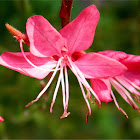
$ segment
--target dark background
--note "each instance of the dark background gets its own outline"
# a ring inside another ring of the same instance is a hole
[[[95,105],[91,105],[92,110],[92,114],[89,119],[89,124],[85,123],[87,108],[77,81],[74,75],[69,70],[70,96],[68,111],[72,112],[68,117],[61,120],[59,118],[63,112],[61,88],[60,88],[52,114],[49,113],[49,109],[53,94],[55,83],[53,83],[52,87],[47,94],[47,96],[44,95],[40,100],[29,107],[25,109],[25,105],[35,98],[41,90],[40,85],[40,81],[36,79],[28,77],[17,72],[8,69],[0,65],[0,115],[6,120],[0,124],[0,139],[57,139],[55,138],[63,139],[136,139],[140,138],[140,114],[130,106],[114,91],[120,106],[127,112],[129,119],[126,119],[124,115],[117,109],[113,102],[107,104],[103,102],[101,108],[100,108]],[[95,52],[105,50],[117,50],[136,55],[140,55],[140,9],[139,0],[74,0],[72,11],[72,20],[86,7],[92,4],[96,5],[100,13],[100,19],[97,27],[93,44],[88,51],[93,51]],[[59,12],[61,5],[61,0],[0,0],[0,54],[4,52],[15,52],[20,51],[18,41],[15,40],[5,27],[5,23],[8,23],[26,34],[26,22],[29,17],[33,15],[41,15],[48,19],[51,24],[59,31],[61,28],[61,21],[59,17]],[[28,50],[27,45],[24,50]],[[46,82],[47,78],[43,80]]]

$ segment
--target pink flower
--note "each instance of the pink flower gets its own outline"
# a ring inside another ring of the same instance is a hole
[[[114,59],[120,62],[128,68],[128,69],[126,72],[119,76],[112,77],[112,78],[96,80],[92,79],[91,82],[92,87],[95,92],[101,101],[106,102],[106,103],[112,101],[112,99],[113,98],[114,101],[118,109],[123,112],[126,116],[128,119],[128,117],[124,111],[120,108],[114,95],[112,90],[111,89],[111,85],[110,85],[111,83],[114,87],[126,102],[132,106],[132,107],[140,112],[139,108],[134,101],[133,98],[139,102],[140,104],[140,98],[139,100],[140,92],[137,90],[140,90],[140,56],[133,55],[127,54],[123,52],[117,51],[100,51],[102,52],[97,52],[99,53]],[[97,85],[101,84],[100,85],[100,86]],[[112,97],[111,99],[111,95]],[[130,92],[132,93],[129,93]]]
[[[0,64],[4,66],[19,72],[28,76],[33,77],[38,79],[42,79],[46,77],[50,72],[53,72],[52,76],[45,87],[39,94],[36,99],[31,102],[26,106],[28,106],[39,99],[48,88],[49,87],[57,72],[59,70],[59,75],[58,79],[54,93],[50,109],[50,112],[52,112],[52,108],[55,101],[60,84],[61,82],[62,88],[63,99],[64,113],[60,118],[66,117],[70,114],[67,112],[69,97],[69,84],[67,71],[69,67],[76,77],[79,83],[84,98],[87,104],[89,111],[87,114],[88,117],[91,113],[88,97],[90,101],[91,95],[92,93],[100,105],[100,101],[99,99],[85,78],[107,78],[116,76],[121,74],[126,71],[126,67],[119,62],[101,54],[95,53],[84,53],[84,50],[88,49],[91,45],[94,37],[96,26],[98,22],[99,18],[99,13],[97,9],[93,4],[82,11],[79,16],[66,26],[58,32],[51,25],[46,19],[41,16],[34,16],[29,18],[26,25],[27,35],[29,39],[30,45],[30,52],[24,52],[22,44],[23,40],[21,38],[20,43],[21,52],[16,53],[6,52],[1,55],[0,60]],[[86,89],[87,95],[85,92]]]
[[[0,115],[0,123],[4,121],[4,120]]]

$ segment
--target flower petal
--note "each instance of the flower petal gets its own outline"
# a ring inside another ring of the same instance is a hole
[[[120,51],[107,50],[105,51],[100,51],[97,53],[102,54],[111,58],[115,59],[119,61],[126,59],[128,56],[129,55],[125,53]]]
[[[124,65],[119,62],[115,60],[100,54],[96,53],[88,53],[86,54],[78,59],[78,60],[74,62],[83,74],[84,74],[90,77],[95,78],[107,78],[117,76],[123,74],[127,69]]]
[[[110,102],[114,99],[111,98],[111,86],[109,80],[103,79],[90,79],[91,84],[93,91],[95,91],[96,94],[100,100],[100,101],[107,102],[105,103]]]
[[[70,54],[71,54],[76,51],[79,51],[88,49],[91,45],[93,41],[94,36],[96,27],[99,19],[99,13],[96,7],[97,6],[92,5],[86,8],[81,12],[79,16],[70,23],[64,27],[64,28],[60,30],[60,34],[67,40],[67,45],[69,53]]]
[[[138,68],[140,70],[140,56],[136,55],[128,55],[127,59],[124,59],[119,62],[123,63],[128,69],[134,69]],[[140,71],[139,71],[139,72],[140,72]]]
[[[44,58],[40,57],[37,57],[33,55],[29,52],[25,52],[26,57],[35,65],[39,68],[36,68],[29,64],[25,59],[22,54],[23,53],[14,53],[7,52],[3,53],[0,57],[0,65],[2,65],[6,67],[14,70],[31,77],[39,79],[43,79],[44,78],[50,73],[51,69],[55,67],[56,65],[56,61],[53,60],[49,57]]]
[[[126,79],[128,79],[128,81],[132,84],[134,84],[140,88],[140,68],[136,68],[138,69],[128,70],[123,74]]]
[[[140,56],[136,55],[127,54],[123,52],[119,51],[113,51],[110,50],[106,51],[101,51],[97,53],[99,53],[107,56],[117,60],[122,63],[129,69],[131,69],[140,68]]]
[[[26,25],[27,34],[29,38],[30,44],[30,49],[31,53],[37,56],[42,57],[57,55],[61,55],[61,50],[64,45],[65,45],[65,41],[60,34],[44,17],[40,16],[33,16],[28,19]]]

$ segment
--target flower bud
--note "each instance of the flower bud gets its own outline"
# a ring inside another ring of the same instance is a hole
[[[25,34],[24,34],[12,26],[8,24],[5,24],[5,25],[8,30],[14,37],[15,38],[19,41],[22,39],[24,41],[22,42],[28,45],[29,45],[29,40],[27,35]]]

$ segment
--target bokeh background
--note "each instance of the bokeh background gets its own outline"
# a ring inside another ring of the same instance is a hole
[[[92,114],[89,118],[89,124],[85,123],[87,108],[77,81],[74,75],[69,70],[70,94],[69,106],[68,111],[72,112],[68,117],[61,120],[59,118],[63,112],[61,88],[60,88],[52,114],[49,113],[49,109],[53,94],[53,89],[56,83],[54,81],[48,92],[40,100],[29,107],[25,109],[25,105],[35,98],[41,90],[40,81],[36,79],[28,77],[17,72],[8,69],[0,65],[0,115],[4,117],[5,121],[0,124],[0,139],[73,139],[140,139],[140,114],[130,106],[114,91],[116,97],[120,106],[127,112],[129,119],[126,119],[124,115],[117,109],[113,102],[107,104],[103,102],[101,108],[100,108],[95,105],[91,105],[92,110]],[[100,19],[97,27],[93,44],[88,51],[93,51],[95,52],[105,50],[116,50],[123,51],[127,53],[131,53],[136,55],[140,55],[140,10],[139,0],[74,0],[72,11],[72,20],[86,7],[92,4],[96,5],[100,12]],[[59,17],[59,13],[61,4],[61,0],[0,0],[0,54],[4,52],[15,52],[20,51],[18,41],[15,40],[5,27],[5,23],[12,25],[26,34],[26,22],[29,17],[35,15],[42,15],[49,20],[50,23],[59,31],[61,28],[61,21]],[[28,46],[25,46],[25,50],[28,51]],[[43,80],[46,82],[47,78]]]

